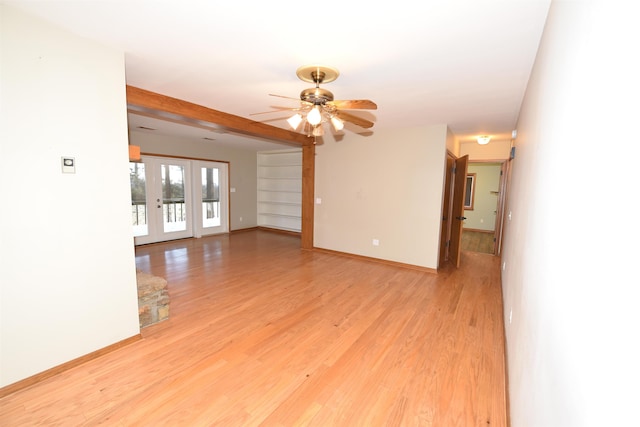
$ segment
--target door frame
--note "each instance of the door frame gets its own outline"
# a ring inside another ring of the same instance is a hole
[[[499,187],[499,198],[496,219],[496,233],[495,237],[496,239],[494,247],[496,257],[501,255],[505,217],[505,210],[508,194],[508,186],[510,175],[511,160],[507,159],[502,161],[500,182]]]

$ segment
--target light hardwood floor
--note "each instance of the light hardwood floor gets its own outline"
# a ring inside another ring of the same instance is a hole
[[[171,302],[170,320],[142,329],[143,339],[0,399],[0,426],[56,425],[179,426],[506,426],[504,341],[498,257],[464,251],[460,270],[448,268],[436,275],[332,254],[301,250],[299,237],[264,231],[251,231],[234,234],[185,240],[136,248],[137,268],[168,279]]]
[[[468,230],[463,230],[461,242],[461,247],[463,251],[468,251],[492,254],[495,254],[495,244],[494,240],[495,234],[492,232],[484,232]]]

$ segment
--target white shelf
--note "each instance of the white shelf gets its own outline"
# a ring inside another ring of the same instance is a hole
[[[285,205],[300,206],[300,208],[302,204],[297,202],[276,202],[272,201],[258,200],[258,203],[268,204],[279,205]]]
[[[292,180],[301,181],[301,178],[299,177],[269,177],[259,176],[258,179],[261,180]]]
[[[300,219],[300,217],[296,215],[290,215],[271,213],[260,213],[260,215],[268,217],[280,218],[299,219]]]
[[[260,188],[259,187],[258,192],[271,193],[282,193],[299,194],[302,192],[295,190],[284,190],[270,189]]]

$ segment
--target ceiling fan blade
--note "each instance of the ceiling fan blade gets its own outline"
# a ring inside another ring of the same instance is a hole
[[[373,101],[369,100],[335,100],[326,103],[333,105],[339,109],[368,109],[373,110],[377,109],[377,105]]]
[[[280,123],[287,120],[290,117],[286,116],[282,117],[283,116],[277,116],[279,117],[274,117],[265,119],[257,120],[258,121],[262,123],[268,123],[266,124],[273,123]]]
[[[293,107],[295,108],[287,107],[273,106],[271,107],[275,109],[274,110],[266,111],[248,114],[251,116],[255,115],[259,115],[271,113],[277,113],[285,111],[298,111],[301,109],[299,108]]]
[[[269,96],[279,97],[282,98],[294,100],[300,102],[302,102],[300,98],[295,98],[287,96],[275,94],[269,94]]]
[[[343,111],[338,110],[336,113],[337,117],[345,121],[347,121],[364,128],[369,128],[373,127],[374,123],[368,120],[364,119]]]

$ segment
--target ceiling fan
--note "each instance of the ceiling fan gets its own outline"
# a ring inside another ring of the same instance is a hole
[[[324,135],[323,124],[329,122],[337,133],[344,128],[344,121],[349,122],[364,128],[371,128],[375,123],[349,113],[343,110],[377,110],[377,105],[372,101],[364,99],[358,100],[334,100],[334,95],[328,90],[321,88],[319,84],[333,82],[339,75],[337,68],[315,65],[306,65],[298,68],[296,72],[299,79],[306,82],[315,83],[315,87],[306,89],[301,92],[299,100],[301,106],[289,109],[297,112],[286,121],[296,131],[302,126],[302,131],[309,136],[320,136]],[[272,96],[290,99],[297,99],[280,95],[268,94]]]

